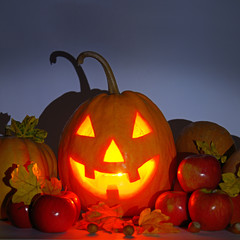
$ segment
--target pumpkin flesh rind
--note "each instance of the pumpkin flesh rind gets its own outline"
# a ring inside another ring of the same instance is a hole
[[[134,215],[138,213],[140,208],[153,206],[154,199],[159,192],[170,189],[175,172],[174,167],[176,152],[173,138],[171,130],[166,120],[160,110],[152,101],[142,94],[130,91],[126,91],[121,94],[101,94],[89,101],[81,105],[73,115],[63,131],[59,147],[58,159],[59,167],[59,174],[64,186],[73,191],[79,196],[84,210],[90,205],[102,200],[112,205],[120,203],[124,210],[125,215]],[[99,199],[95,194],[84,189],[75,177],[70,165],[70,157],[77,161],[85,166],[86,172],[90,178],[94,176],[93,171],[96,170],[100,172],[111,173],[125,172],[129,174],[130,183],[138,179],[137,169],[149,160],[155,157],[159,158],[156,173],[149,184],[134,196],[129,198],[112,200],[108,199]],[[132,134],[134,121],[137,111],[145,119],[152,128],[152,132],[142,137],[136,139],[132,139]],[[124,163],[104,163],[103,161],[106,150],[113,138],[115,141],[125,161]],[[96,137],[90,138],[75,135],[81,123],[87,116],[90,116]]]

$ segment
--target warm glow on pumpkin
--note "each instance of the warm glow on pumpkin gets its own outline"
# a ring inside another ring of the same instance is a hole
[[[106,199],[110,196],[114,195],[114,196],[118,195],[119,198],[127,198],[133,196],[143,188],[151,181],[154,176],[156,169],[156,165],[157,157],[149,160],[137,169],[140,177],[140,179],[134,182],[130,182],[129,179],[128,173],[105,173],[94,170],[94,178],[92,179],[85,176],[85,166],[77,161],[70,157],[70,161],[71,167],[74,173],[74,176],[78,179],[80,184],[86,189],[91,192],[95,195]],[[111,191],[114,191],[114,194],[111,194]]]
[[[170,127],[164,116],[158,107],[146,96],[141,93],[130,91],[119,92],[114,75],[107,61],[100,55],[91,51],[87,51],[80,54],[77,60],[78,64],[82,64],[86,57],[95,58],[102,66],[106,75],[108,86],[108,93],[101,93],[89,99],[80,105],[68,121],[62,133],[59,145],[58,160],[59,177],[61,178],[64,187],[76,193],[81,201],[82,209],[86,211],[88,207],[100,201],[106,202],[110,207],[120,203],[123,210],[123,216],[131,217],[139,215],[141,210],[147,207],[153,208],[155,199],[158,193],[168,190],[171,188],[176,171],[176,152],[174,140]]]
[[[95,135],[91,121],[90,116],[89,118],[89,114],[81,124],[77,131],[77,135],[91,137],[95,137]]]
[[[146,135],[151,132],[152,132],[152,130],[148,124],[141,116],[141,115],[137,112],[134,125],[133,130],[132,138],[138,138]]]
[[[106,151],[104,159],[104,162],[124,162],[124,160],[121,153],[114,140],[112,140],[107,150]]]

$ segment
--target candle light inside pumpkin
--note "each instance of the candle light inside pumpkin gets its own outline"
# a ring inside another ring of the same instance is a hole
[[[114,190],[117,190],[120,198],[126,198],[130,197],[135,194],[148,184],[151,180],[156,170],[156,163],[158,159],[157,156],[155,159],[151,159],[138,168],[138,171],[140,178],[139,180],[132,182],[129,181],[128,173],[105,173],[98,171],[94,170],[94,178],[89,178],[85,176],[85,166],[71,158],[70,159],[71,166],[75,176],[77,176],[77,178],[83,187],[87,189],[102,198],[107,199],[107,190],[109,191],[112,189],[111,186],[115,186]]]

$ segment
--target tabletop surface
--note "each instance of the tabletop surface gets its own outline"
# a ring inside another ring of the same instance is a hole
[[[62,233],[46,233],[33,229],[23,229],[17,228],[11,225],[5,221],[0,221],[0,239],[65,239],[98,240],[108,240],[112,239],[117,240],[123,239],[150,240],[157,239],[166,240],[164,239],[187,240],[220,240],[224,239],[225,240],[240,239],[240,234],[234,234],[225,230],[221,231],[211,232],[206,231],[202,231],[198,233],[190,233],[181,228],[179,233],[172,233],[152,235],[135,234],[131,237],[126,237],[121,233],[112,233],[112,234],[101,231],[94,235],[88,235],[87,231],[81,230],[76,229],[74,226],[66,232]]]

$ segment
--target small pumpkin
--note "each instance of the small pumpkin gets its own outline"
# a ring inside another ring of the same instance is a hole
[[[222,156],[226,155],[228,157],[235,151],[236,147],[233,139],[229,132],[223,127],[213,122],[207,121],[196,121],[198,122],[193,122],[184,127],[180,133],[176,140],[176,148],[178,153],[185,154],[200,153],[196,145],[197,141],[201,142],[205,142],[209,146],[213,143],[216,150],[219,155]]]
[[[92,57],[98,60],[102,65],[107,76],[109,93],[100,94],[82,104],[75,112],[69,120],[62,133],[59,147],[58,158],[58,163],[59,175],[64,187],[76,193],[79,197],[84,211],[89,206],[100,201],[104,202],[111,206],[121,204],[125,216],[131,216],[139,214],[141,210],[146,207],[153,207],[159,192],[170,189],[175,173],[175,161],[176,151],[173,136],[167,121],[157,106],[148,98],[144,95],[140,93],[129,91],[119,92],[117,84],[111,69],[106,60],[100,55],[94,52],[82,52],[78,58],[78,62],[82,63],[85,57]]]
[[[52,177],[57,177],[57,163],[56,158],[50,147],[43,142],[46,136],[46,132],[35,128],[39,120],[32,117],[26,116],[26,117],[21,124],[13,119],[11,121],[11,126],[7,128],[7,136],[1,136],[0,139],[0,202],[0,219],[6,218],[6,205],[8,200],[8,196],[12,193],[9,183],[13,169],[18,165],[23,165],[29,162],[33,162],[37,163],[43,177],[49,178]]]
[[[222,168],[222,172],[224,173],[231,172],[237,175],[238,170],[239,172],[240,164],[240,149],[239,149],[235,151],[229,158],[223,166]]]

